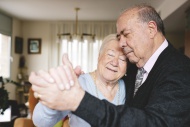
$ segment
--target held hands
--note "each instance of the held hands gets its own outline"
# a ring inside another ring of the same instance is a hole
[[[50,108],[60,110],[70,110],[75,111],[78,106],[84,95],[84,91],[80,86],[76,76],[78,76],[82,73],[80,68],[76,67],[73,71],[72,65],[68,58],[66,54],[64,54],[63,57],[63,65],[56,68],[50,68],[49,73],[42,70],[37,72],[37,73],[32,72],[29,78],[29,80],[32,84],[32,88],[34,91],[36,96],[40,98],[40,102]],[[78,97],[76,100],[76,96]]]

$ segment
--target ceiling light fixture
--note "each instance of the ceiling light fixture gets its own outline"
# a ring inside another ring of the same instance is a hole
[[[57,35],[60,41],[62,35],[63,36],[69,36],[71,41],[74,39],[76,39],[81,38],[79,39],[83,40],[84,36],[88,36],[92,37],[93,41],[95,38],[95,34],[82,33],[81,35],[79,34],[78,33],[78,11],[81,9],[77,7],[76,9],[75,7],[76,15],[76,19],[75,23],[76,21],[75,28],[75,33],[74,34],[68,33],[58,33]]]

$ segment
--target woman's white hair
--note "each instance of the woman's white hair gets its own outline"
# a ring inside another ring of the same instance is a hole
[[[99,55],[101,55],[103,52],[107,44],[109,43],[113,40],[117,41],[117,39],[116,34],[111,34],[107,36],[103,39],[102,44],[99,51]]]

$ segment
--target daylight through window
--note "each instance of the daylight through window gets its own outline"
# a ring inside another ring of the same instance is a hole
[[[11,56],[10,58],[11,50],[11,37],[6,35],[0,34],[0,76],[3,76],[5,78],[9,78],[10,76],[10,60]]]

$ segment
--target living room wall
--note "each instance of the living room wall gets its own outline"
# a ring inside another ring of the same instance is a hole
[[[51,43],[50,30],[50,23],[48,22],[38,21],[40,22],[32,21],[24,21],[23,24],[23,29],[24,47],[24,52],[26,59],[26,65],[28,69],[28,73],[29,75],[31,71],[36,71],[41,69],[46,70],[48,69],[48,53],[49,46],[48,48],[50,41]],[[28,54],[28,39],[30,38],[40,38],[42,40],[41,49],[41,53],[39,54]]]
[[[185,32],[175,33],[173,33],[169,32],[171,33],[166,33],[166,37],[168,41],[172,43],[173,46],[177,49],[182,48],[180,47],[184,47],[185,39]]]

